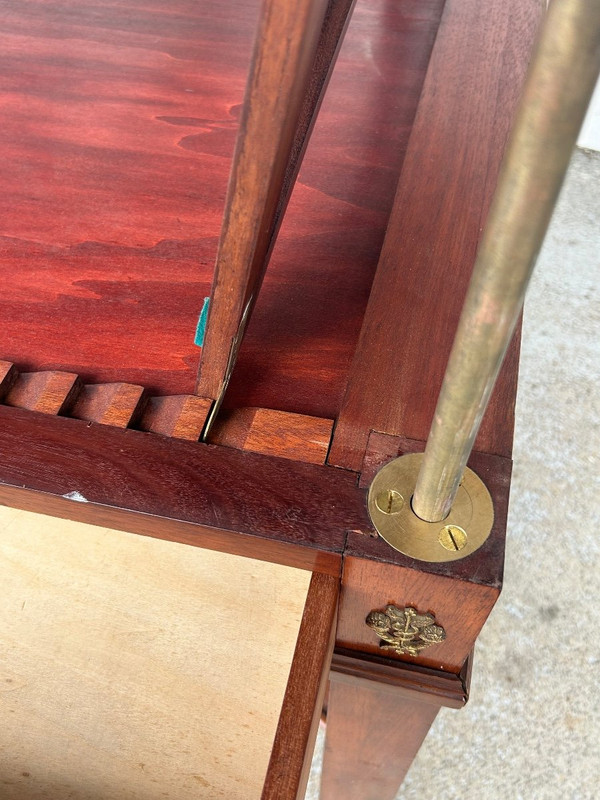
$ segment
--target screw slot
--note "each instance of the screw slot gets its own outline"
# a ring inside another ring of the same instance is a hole
[[[466,531],[461,527],[454,525],[446,525],[440,532],[438,539],[441,545],[446,549],[450,551],[460,551],[466,546],[468,537]]]
[[[375,499],[375,503],[378,509],[385,514],[390,515],[396,514],[400,512],[404,505],[404,498],[398,491],[391,489],[380,492]]]

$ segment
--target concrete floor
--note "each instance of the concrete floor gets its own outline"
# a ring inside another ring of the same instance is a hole
[[[469,705],[462,712],[443,708],[395,800],[595,800],[600,794],[600,479],[600,153],[577,150],[542,252],[526,303],[514,453],[514,467],[503,594],[478,640]],[[320,742],[306,800],[318,798]]]

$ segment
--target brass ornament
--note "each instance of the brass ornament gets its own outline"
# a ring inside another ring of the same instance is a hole
[[[381,640],[379,644],[383,650],[392,650],[398,654],[405,654],[416,656],[423,650],[430,646],[441,643],[446,638],[446,634],[442,626],[436,624],[434,614],[418,614],[414,608],[408,607],[401,609],[393,605],[388,605],[385,612],[375,611],[370,612],[366,619],[366,624],[378,634]]]
[[[472,554],[486,541],[492,529],[494,518],[493,504],[489,492],[479,477],[470,468],[466,469],[450,513],[442,522],[434,523],[424,521],[415,514],[411,504],[423,456],[419,454],[406,454],[386,464],[373,479],[368,496],[368,508],[372,523],[381,537],[391,546],[409,557],[428,562],[446,562],[460,559]]]

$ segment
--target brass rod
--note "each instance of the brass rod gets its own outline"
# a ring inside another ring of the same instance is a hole
[[[600,0],[552,0],[529,71],[519,109],[503,161],[497,187],[479,249],[439,397],[412,503],[414,513],[425,521],[435,522],[443,520],[450,511],[500,367],[522,308],[525,292],[553,210],[600,68]]]

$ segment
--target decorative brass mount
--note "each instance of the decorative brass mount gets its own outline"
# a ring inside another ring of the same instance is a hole
[[[388,605],[385,612],[374,611],[370,612],[366,619],[366,624],[374,630],[380,637],[380,648],[388,650],[392,650],[398,654],[407,654],[415,657],[424,649],[432,645],[440,643],[447,637],[443,628],[435,623],[435,616],[431,614],[418,614],[414,608],[408,607],[401,609],[393,605]]]
[[[413,512],[411,503],[423,454],[406,454],[384,466],[374,478],[368,494],[368,507],[372,522],[381,537],[393,547],[408,556],[427,562],[443,562],[461,559],[476,551],[487,539],[491,531],[494,519],[493,503],[487,489],[479,477],[471,470],[467,468],[449,515],[442,522],[432,523],[422,520]]]

